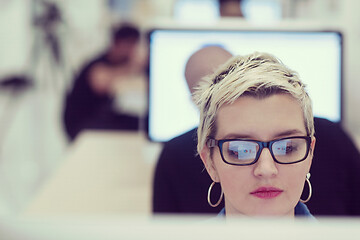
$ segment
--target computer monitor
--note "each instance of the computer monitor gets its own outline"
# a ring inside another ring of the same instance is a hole
[[[198,112],[191,100],[191,96],[184,77],[184,68],[189,57],[196,51],[205,46],[212,45],[219,45],[235,55],[245,55],[255,51],[271,53],[280,59],[289,67],[298,72],[301,78],[307,85],[308,91],[313,102],[314,115],[328,119],[335,122],[341,121],[342,115],[342,34],[337,31],[307,31],[269,30],[263,31],[257,30],[225,29],[169,29],[160,28],[149,31],[149,102],[147,126],[149,140],[160,142],[166,141],[197,126],[199,117]]]

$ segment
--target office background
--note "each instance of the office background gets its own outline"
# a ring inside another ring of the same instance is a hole
[[[64,93],[71,85],[73,75],[85,61],[101,51],[108,42],[108,31],[113,24],[122,20],[129,20],[137,24],[144,30],[156,23],[170,21],[185,24],[193,22],[210,24],[220,17],[212,10],[216,1],[146,0],[111,1],[95,0],[58,1],[0,0],[0,79],[2,79],[0,99],[0,214],[10,214],[22,211],[35,194],[62,162],[71,147],[65,136],[61,118]],[[334,0],[246,0],[244,10],[245,18],[237,21],[243,21],[250,25],[261,26],[265,29],[288,23],[307,26],[312,24],[341,31],[344,35],[343,98],[344,116],[343,126],[355,140],[359,139],[360,131],[360,113],[358,105],[360,101],[359,88],[360,64],[358,60],[360,53],[360,17],[358,13],[360,2],[355,0],[338,1]],[[46,39],[50,36],[55,38],[60,50],[59,59],[54,59],[53,51]],[[44,19],[46,6],[45,1],[57,7],[48,18]],[[15,75],[20,76],[16,84],[5,84],[6,77]],[[204,14],[198,14],[197,7],[202,7]],[[30,76],[27,80],[21,77],[25,75]],[[191,6],[189,2],[198,3]]]

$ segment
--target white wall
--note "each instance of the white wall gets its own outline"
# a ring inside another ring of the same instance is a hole
[[[28,20],[30,15],[30,1],[16,0],[11,1],[1,1],[0,5],[0,77],[1,77],[12,72],[20,72],[25,70],[27,66],[27,62],[26,61],[28,56],[31,43],[31,33],[29,30],[29,24]]]
[[[360,88],[360,63],[359,59],[360,53],[360,17],[359,13],[360,5],[360,1],[354,0],[342,0],[342,7],[340,17],[343,30],[344,28],[345,38],[345,48],[344,55],[345,59],[344,70],[344,85],[345,119],[345,126],[351,134],[355,134],[360,135],[360,93],[359,95]]]

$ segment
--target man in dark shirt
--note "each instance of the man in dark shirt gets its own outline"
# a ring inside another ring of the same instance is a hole
[[[131,62],[136,50],[138,42],[140,37],[140,33],[137,28],[128,24],[124,24],[118,28],[114,29],[112,35],[112,43],[108,49],[98,57],[86,64],[77,76],[72,89],[68,94],[65,101],[64,118],[65,129],[70,139],[74,139],[78,133],[84,129],[120,129],[137,130],[139,121],[138,117],[136,117],[114,111],[113,102],[114,92],[114,85],[117,77],[130,69]]]

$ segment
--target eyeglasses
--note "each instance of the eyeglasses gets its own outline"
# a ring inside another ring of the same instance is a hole
[[[295,137],[288,137],[267,142],[263,142],[254,140],[232,139],[223,139],[221,140],[209,139],[206,145],[210,148],[217,146],[219,147],[221,156],[223,161],[228,164],[242,166],[251,165],[257,162],[264,148],[268,148],[272,156],[274,161],[280,164],[291,164],[303,161],[308,157],[311,140],[311,136],[297,136]]]

